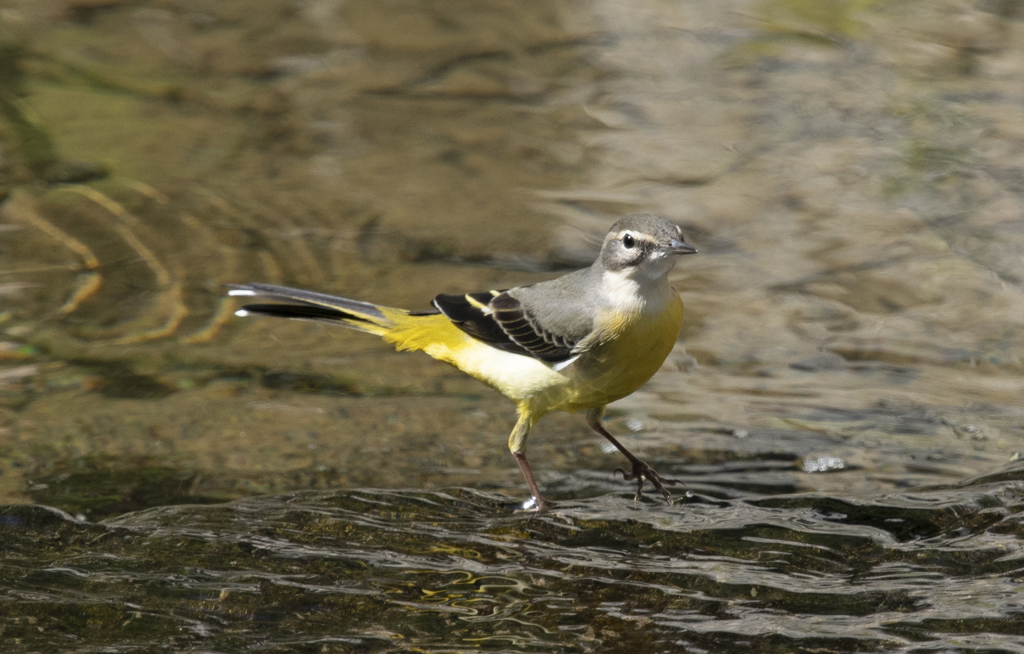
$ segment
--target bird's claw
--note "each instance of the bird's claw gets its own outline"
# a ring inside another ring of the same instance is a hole
[[[637,480],[637,490],[634,500],[634,507],[637,508],[639,502],[643,496],[643,486],[645,481],[650,481],[656,490],[660,491],[670,506],[674,503],[670,493],[663,485],[685,484],[680,480],[663,478],[654,469],[644,462],[637,459],[633,462],[631,474],[627,474],[626,470],[617,467],[614,472],[622,473],[624,481]]]

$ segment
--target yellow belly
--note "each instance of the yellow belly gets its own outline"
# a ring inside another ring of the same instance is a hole
[[[520,406],[527,405],[535,419],[553,410],[578,411],[602,406],[630,394],[649,380],[660,367],[676,343],[683,316],[683,307],[677,295],[673,292],[656,314],[648,313],[622,319],[608,328],[615,336],[585,352],[574,363],[559,371],[531,357],[506,352],[477,341],[460,330],[442,315],[401,317],[395,328],[382,336],[401,350],[422,350],[432,357],[449,363],[495,389]]]
[[[588,352],[566,371],[572,378],[567,396],[560,399],[552,409],[575,411],[602,406],[630,394],[642,386],[657,372],[676,343],[683,318],[683,306],[674,292],[670,301],[658,315],[646,315],[620,327],[616,337]]]

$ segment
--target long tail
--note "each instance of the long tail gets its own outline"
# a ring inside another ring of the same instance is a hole
[[[421,350],[433,357],[464,369],[459,360],[458,349],[475,341],[437,309],[415,312],[319,293],[268,284],[251,283],[229,286],[231,296],[271,300],[272,303],[246,304],[235,315],[263,315],[326,322],[377,335],[400,350]],[[469,374],[477,376],[472,370]]]
[[[310,291],[259,283],[229,284],[230,296],[269,300],[274,303],[263,303],[247,304],[235,313],[240,316],[262,315],[327,322],[382,336],[391,332],[402,319],[409,315],[408,311]]]

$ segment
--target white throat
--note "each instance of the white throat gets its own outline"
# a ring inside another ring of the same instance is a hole
[[[618,311],[637,313],[657,312],[664,308],[666,301],[672,291],[667,282],[667,272],[673,262],[670,259],[668,267],[661,274],[653,275],[649,266],[645,272],[637,268],[631,268],[618,271],[605,270],[602,274],[601,283],[601,292],[607,302]]]

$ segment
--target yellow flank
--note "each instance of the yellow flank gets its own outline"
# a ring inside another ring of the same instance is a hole
[[[476,340],[461,330],[441,314],[425,316],[396,316],[388,312],[388,316],[396,324],[383,335],[384,340],[394,344],[398,350],[421,350],[434,358],[452,365],[495,389],[517,403],[553,386],[565,384],[567,379],[547,365],[531,357],[506,352]]]

